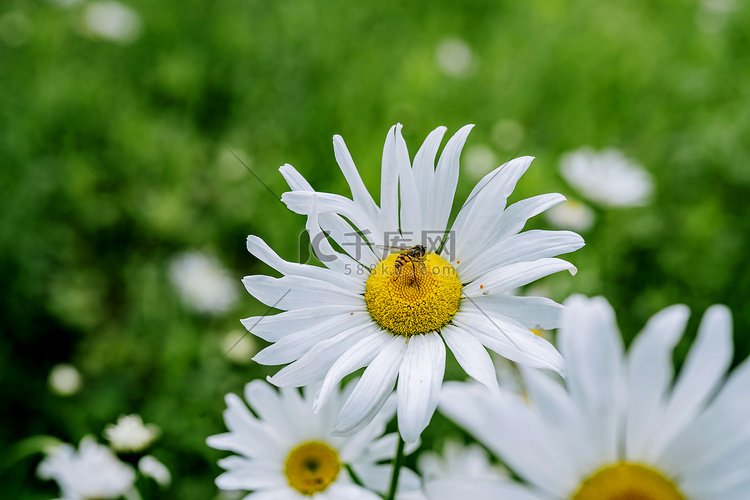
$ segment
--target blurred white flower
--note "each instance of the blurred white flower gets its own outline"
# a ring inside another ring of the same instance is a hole
[[[104,431],[105,438],[110,442],[113,449],[122,452],[136,452],[144,449],[151,445],[158,436],[160,432],[159,428],[154,424],[144,424],[142,418],[136,414],[121,416],[116,423],[107,425]]]
[[[444,443],[442,456],[432,451],[422,453],[419,457],[417,467],[423,479],[422,491],[408,491],[397,496],[398,500],[455,500],[461,498],[475,499],[484,495],[488,490],[497,495],[495,499],[526,499],[515,495],[524,490],[521,486],[510,480],[504,468],[491,464],[486,450],[477,444],[464,445],[457,441],[449,440]]]
[[[598,152],[588,147],[584,147],[578,150],[565,154],[561,158],[560,166],[561,172],[566,181],[588,199],[605,207],[616,207],[639,206],[644,205],[648,202],[653,190],[653,184],[651,176],[642,166],[629,159],[620,150],[609,148]]]
[[[60,396],[70,396],[77,393],[80,389],[82,385],[82,378],[78,370],[72,364],[63,363],[54,366],[49,373],[48,382],[49,387],[52,392]]]
[[[582,202],[571,200],[567,200],[549,209],[545,214],[547,221],[554,227],[583,232],[588,230],[592,227],[596,217],[594,211]]]
[[[435,58],[438,65],[442,72],[451,76],[462,76],[467,74],[471,66],[473,55],[471,49],[467,43],[460,38],[450,37],[442,40],[436,48],[435,53]]]
[[[84,32],[92,37],[99,38],[119,43],[131,43],[140,36],[141,26],[141,17],[133,8],[116,1],[108,0],[88,3],[83,9],[82,18]]]
[[[514,150],[520,146],[525,134],[523,126],[515,120],[509,119],[501,119],[492,127],[492,136],[497,145],[506,150]]]
[[[178,256],[171,262],[169,271],[171,280],[184,301],[198,311],[208,313],[221,313],[230,309],[235,303],[238,297],[235,281],[216,259],[207,256],[197,251],[190,251]]]
[[[68,444],[62,444],[52,449],[39,465],[37,472],[38,476],[43,479],[54,479],[58,484],[61,491],[61,498],[65,500],[91,500],[114,499],[121,497],[133,489],[135,478],[135,471],[128,465],[118,460],[109,448],[99,444],[91,436],[87,436],[82,439],[78,451],[72,446]]]
[[[9,11],[0,16],[0,41],[11,47],[19,47],[27,42],[31,33],[31,26],[27,17],[23,12],[17,11]]]
[[[738,6],[736,0],[703,0],[696,11],[696,22],[699,28],[706,32],[713,33],[720,32],[726,25],[729,17]]]
[[[478,144],[467,147],[465,155],[464,165],[469,174],[476,179],[481,178],[498,166],[498,160],[493,150],[487,146],[482,144]]]
[[[476,480],[495,479],[507,477],[507,473],[501,466],[495,466],[490,463],[487,451],[476,443],[465,445],[456,440],[450,439],[444,443],[442,455],[430,451],[422,453],[418,459],[418,469],[423,479],[427,482],[443,479],[458,478]]]
[[[678,376],[674,377],[673,351],[682,338],[690,313],[684,305],[670,306],[652,317],[626,353],[612,308],[605,299],[574,296],[567,300],[557,344],[568,362],[569,373],[565,383],[538,371],[521,367],[529,401],[509,393],[494,397],[478,384],[447,383],[439,409],[484,444],[526,482],[524,495],[504,498],[499,491],[472,496],[472,500],[519,498],[527,500],[612,500],[616,499],[681,500],[747,500],[750,481],[750,359],[728,374],[733,358],[731,312],[724,306],[711,306],[704,315],[697,334]]]
[[[52,3],[64,8],[68,8],[82,2],[82,0],[47,0]]]
[[[227,408],[223,417],[230,432],[208,437],[207,444],[212,447],[237,453],[219,461],[219,465],[227,470],[216,479],[217,487],[227,490],[248,490],[254,493],[248,497],[281,500],[312,498],[335,500],[381,500],[374,491],[382,492],[387,489],[392,470],[391,464],[378,464],[395,456],[398,439],[396,432],[383,436],[387,423],[396,411],[394,399],[376,418],[349,437],[331,436],[338,415],[355,383],[350,383],[342,391],[336,388],[325,406],[317,413],[313,413],[313,397],[319,385],[305,387],[304,396],[295,388],[284,388],[279,391],[262,380],[254,380],[245,386],[245,398],[250,408],[235,394],[226,395]],[[419,479],[407,469],[402,469],[400,487],[416,488]],[[366,487],[360,486],[351,480],[348,470],[353,471]]]
[[[146,455],[139,460],[138,465],[139,471],[144,475],[153,478],[161,487],[168,487],[171,483],[171,474],[168,468],[160,461],[151,455]]]
[[[242,330],[232,330],[225,335],[222,339],[220,347],[222,351],[230,361],[239,364],[247,364],[251,362],[252,358],[258,351],[258,344],[255,337]]]

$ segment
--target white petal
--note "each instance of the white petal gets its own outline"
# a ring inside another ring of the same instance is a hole
[[[513,296],[496,294],[494,295],[482,295],[472,298],[461,303],[461,308],[466,311],[473,310],[478,308],[488,313],[510,317],[527,328],[532,329],[542,328],[547,330],[559,328],[563,306],[547,298],[537,297]]]
[[[435,173],[435,160],[440,143],[446,131],[446,127],[441,126],[432,131],[427,137],[415,156],[413,163],[413,174],[415,182],[420,198],[424,228],[428,230],[435,230],[437,227],[433,219],[432,206],[433,189]]]
[[[750,385],[750,358],[735,368],[720,391],[706,409],[669,443],[661,457],[662,463],[668,464],[670,469],[679,471],[686,476],[716,460],[720,460],[722,455],[732,448],[738,440],[750,437],[750,429],[748,425],[750,418],[750,400],[747,396],[747,389]]]
[[[460,328],[452,325],[447,325],[440,331],[448,347],[454,355],[458,362],[468,375],[484,385],[491,391],[499,391],[496,372],[490,356],[484,346],[474,337]]]
[[[521,365],[520,368],[523,375],[526,391],[532,407],[538,411],[542,421],[566,449],[571,462],[578,465],[579,472],[584,476],[600,466],[598,449],[600,444],[592,441],[588,421],[570,397],[562,384],[544,372]]]
[[[333,139],[335,158],[350,187],[355,203],[373,219],[377,219],[379,215],[379,210],[368,190],[366,189],[357,169],[342,137],[336,134]]]
[[[469,261],[481,253],[496,240],[495,229],[499,223],[507,198],[512,192],[516,183],[532,162],[533,157],[522,157],[510,161],[488,174],[477,184],[459,213],[453,227],[457,241],[456,248],[456,255],[459,259]]]
[[[555,258],[547,258],[513,264],[496,269],[480,277],[464,287],[463,294],[471,297],[501,293],[527,284],[543,277],[560,271],[567,270],[574,275],[577,271],[576,267],[566,261]]]
[[[635,339],[630,349],[628,359],[629,385],[629,396],[625,448],[626,458],[635,460],[651,458],[650,448],[661,431],[658,425],[663,414],[663,403],[667,389],[671,385],[673,373],[672,352],[683,333],[689,314],[688,307],[677,305],[662,310],[651,318],[643,330]]]
[[[294,310],[268,316],[269,315],[251,317],[240,320],[248,331],[261,338],[270,342],[274,342],[285,336],[308,326],[313,321],[324,321],[340,314],[354,312],[350,306],[330,305],[324,307]]]
[[[378,234],[382,234],[382,230],[378,227],[370,227],[361,234],[354,229],[348,222],[338,215],[330,213],[318,214],[318,219],[319,227],[332,239],[351,257],[358,262],[369,267],[378,263],[380,259],[375,254],[370,246],[370,241],[367,235]],[[348,271],[345,266],[344,274],[352,276],[355,274]]]
[[[313,188],[293,166],[289,164],[284,164],[279,170],[289,186],[293,191],[315,192]]]
[[[295,191],[282,194],[282,200],[291,211],[303,215],[309,215],[312,201],[315,198],[317,205],[318,214],[333,213],[346,217],[355,227],[362,230],[381,226],[357,205],[351,200],[342,196],[328,193],[318,193]],[[373,238],[373,242],[377,244],[382,244],[382,234],[373,233],[369,238]]]
[[[253,411],[264,421],[275,428],[279,432],[287,433],[291,429],[295,429],[294,416],[289,414],[287,406],[283,404],[282,398],[278,391],[267,383],[261,380],[254,380],[245,385],[244,391],[244,396]]]
[[[441,231],[446,229],[452,208],[459,175],[459,160],[462,149],[474,125],[466,125],[460,129],[450,138],[441,155],[434,174],[430,200],[431,202],[427,213],[431,215],[431,220],[425,220],[426,230]]]
[[[361,309],[363,302],[362,296],[346,290],[324,281],[297,276],[286,276],[279,278],[275,278],[267,276],[258,275],[254,276],[247,276],[242,279],[243,284],[249,293],[258,300],[268,306],[283,310],[298,309],[334,305],[346,305],[355,309]]]
[[[357,293],[362,293],[364,288],[364,283],[351,274],[351,269],[356,267],[358,263],[352,259],[349,255],[340,253],[334,250],[328,239],[328,234],[323,232],[320,225],[317,196],[315,196],[311,199],[309,214],[306,223],[306,229],[309,235],[312,247],[315,254],[322,263],[336,274],[343,277],[351,282],[354,289]],[[323,214],[328,216],[327,221],[332,222],[340,221],[341,219],[338,215],[330,214]],[[357,234],[353,229],[349,233],[353,237]],[[343,231],[341,227],[337,227],[338,230]],[[344,234],[336,236],[343,238]]]
[[[725,306],[713,306],[706,311],[701,323],[698,335],[687,357],[673,391],[663,418],[663,423],[652,447],[652,455],[655,459],[663,449],[704,407],[721,383],[724,375],[731,364],[733,352],[732,323],[731,313]]]
[[[585,245],[583,238],[577,234],[569,231],[554,231],[533,230],[511,236],[493,245],[480,255],[465,263],[461,268],[460,274],[462,281],[469,282],[498,267],[521,262],[532,261],[543,258],[548,258],[575,251]]]
[[[422,432],[427,426],[437,406],[445,368],[445,348],[442,338],[433,332],[428,334],[411,336],[408,340],[408,346],[399,370],[399,377],[397,393],[398,401],[398,409],[397,416],[400,433],[406,442],[411,443],[416,442]]]
[[[684,483],[679,485],[692,493],[701,491],[702,497],[711,498],[725,498],[721,493],[724,490],[733,488],[739,482],[750,481],[750,439],[732,439],[733,443],[731,448],[721,455],[721,457],[692,471],[684,479]]]
[[[496,500],[501,499],[524,500],[552,500],[549,496],[536,492],[528,487],[509,480],[482,481],[472,478],[453,478],[452,477],[430,481],[425,486],[425,490],[430,500],[451,500],[464,498],[474,500]]]
[[[401,129],[401,124],[397,124],[390,129],[386,137],[382,159],[381,182],[381,215],[382,227],[387,231],[397,231],[399,226],[398,221],[398,154],[396,140],[396,129]],[[358,227],[368,227],[370,226],[356,226]]]
[[[301,496],[294,490],[293,490],[286,485],[283,489],[278,489],[274,488],[269,490],[262,490],[253,492],[242,498],[242,500],[301,500]]]
[[[394,336],[391,340],[381,351],[365,370],[362,377],[340,412],[334,434],[346,435],[354,432],[371,421],[382,407],[392,392],[398,374],[398,370],[407,347],[403,337]]]
[[[555,498],[565,498],[579,483],[576,472],[576,466],[569,458],[569,453],[555,439],[544,424],[527,404],[515,395],[505,394],[500,398],[492,398],[484,387],[474,384],[447,382],[443,388],[439,407],[440,411],[467,431],[497,455],[525,480],[555,495]]]
[[[418,192],[405,143],[401,133],[401,127],[397,127],[396,132],[396,139],[398,146],[399,156],[398,160],[399,180],[400,208],[400,226],[402,236],[406,239],[404,243],[405,246],[421,242],[421,235],[423,228],[422,208],[420,202],[420,193]]]
[[[551,369],[564,377],[566,372],[564,360],[552,345],[547,341],[511,319],[506,317],[492,315],[486,312],[460,311],[453,318],[454,323],[472,335],[484,345],[504,357],[513,361],[537,368]]]
[[[392,465],[365,465],[355,464],[352,467],[357,475],[366,487],[374,491],[381,493],[385,493],[389,487],[392,474]],[[418,475],[408,468],[402,466],[399,477],[398,492],[418,489],[421,485],[421,481]],[[389,458],[392,458],[396,451],[395,446]],[[396,498],[401,498],[400,493]]]
[[[330,282],[342,288],[358,293],[362,293],[364,288],[361,280],[321,267],[303,264],[288,262],[282,259],[260,238],[256,236],[251,235],[247,237],[247,249],[251,254],[271,267],[285,275],[289,275],[300,276]]]
[[[283,471],[279,470],[270,463],[264,461],[244,459],[236,456],[220,460],[220,466],[229,470],[216,479],[216,483],[219,488],[229,490],[253,490],[258,489],[281,488],[285,487],[287,483],[283,475]]]
[[[545,194],[522,200],[511,205],[503,212],[499,223],[495,230],[495,238],[499,240],[522,230],[528,219],[567,199],[561,194],[552,193],[550,194]]]
[[[355,484],[349,484],[338,481],[330,485],[325,491],[327,497],[331,500],[381,500],[380,496],[373,492]],[[314,496],[314,498],[320,497],[320,494]]]
[[[358,342],[342,354],[327,373],[322,386],[315,398],[314,407],[314,411],[317,412],[321,406],[325,404],[332,392],[337,389],[339,384],[343,378],[358,369],[368,365],[392,339],[392,334],[382,331],[376,332]]]
[[[365,326],[359,326],[345,331],[327,340],[320,342],[298,360],[282,369],[269,379],[272,384],[282,387],[296,387],[308,384],[312,382],[322,380],[329,369],[342,354],[361,339],[381,331],[378,325],[370,324]]]
[[[562,327],[558,332],[558,346],[567,363],[569,371],[567,382],[568,391],[583,415],[589,430],[588,437],[590,444],[598,449],[597,463],[608,463],[617,460],[620,437],[619,421],[624,388],[623,347],[621,337],[615,321],[615,314],[606,299],[599,297],[590,299],[579,295],[575,295],[566,300],[563,316]]]
[[[358,312],[351,314],[342,314],[324,321],[311,322],[311,326],[285,336],[275,343],[259,352],[252,359],[258,363],[265,365],[273,365],[289,363],[301,357],[315,345],[336,335],[347,329],[364,326],[373,320],[368,312]]]

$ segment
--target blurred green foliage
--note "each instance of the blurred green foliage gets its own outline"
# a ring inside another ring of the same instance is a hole
[[[137,412],[164,431],[153,452],[174,472],[175,484],[161,499],[213,499],[219,453],[204,446],[206,436],[222,431],[223,395],[276,368],[236,364],[224,357],[223,336],[239,327],[238,318],[262,314],[265,308],[246,294],[230,312],[212,316],[196,313],[180,300],[169,279],[168,264],[176,253],[194,248],[219,258],[236,278],[270,271],[245,253],[246,234],[260,235],[286,259],[295,260],[303,219],[287,211],[226,149],[236,152],[277,196],[286,189],[276,167],[291,162],[320,190],[349,194],[333,158],[331,136],[342,133],[368,186],[377,193],[383,140],[390,125],[401,121],[412,155],[430,129],[445,124],[451,134],[465,123],[477,123],[467,145],[485,145],[497,155],[498,164],[520,153],[538,157],[514,193],[514,200],[550,191],[576,196],[557,173],[560,154],[584,145],[617,147],[646,166],[656,180],[656,195],[650,207],[599,212],[596,227],[586,234],[587,246],[569,258],[580,270],[578,276],[556,275],[543,282],[557,301],[574,292],[606,295],[616,308],[626,341],[660,308],[682,301],[693,309],[689,338],[707,305],[724,302],[734,311],[737,360],[748,355],[750,274],[750,9],[739,1],[732,12],[714,12],[697,2],[634,2],[630,0],[411,2],[385,0],[372,7],[341,1],[128,1],[143,19],[140,37],[127,45],[84,36],[80,21],[86,0],[66,8],[49,1],[4,0],[0,5],[0,256],[2,339],[0,343],[0,449],[33,434],[48,434],[76,444],[85,433],[98,434],[121,414]],[[1,473],[7,498],[49,499],[56,487],[34,478],[37,459],[25,459]],[[442,73],[434,52],[447,36],[464,40],[474,54],[465,75]],[[68,399],[52,395],[45,384],[51,366],[70,361],[83,373],[83,391]],[[463,172],[456,201],[464,200],[477,178]],[[448,424],[438,418],[425,436],[426,445],[439,438]],[[677,363],[684,356],[687,340],[677,349]],[[540,216],[530,226],[548,227]],[[461,373],[449,367],[449,378]]]

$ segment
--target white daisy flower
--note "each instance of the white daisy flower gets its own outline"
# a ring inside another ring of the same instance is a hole
[[[51,391],[60,396],[72,396],[80,391],[82,384],[82,378],[80,373],[73,365],[66,363],[62,363],[54,366],[50,371],[48,379],[48,384]]]
[[[472,126],[465,126],[448,141],[435,169],[435,157],[446,128],[434,129],[415,156],[412,167],[400,124],[388,132],[383,157],[381,203],[376,205],[362,181],[341,136],[334,136],[334,154],[351,188],[354,200],[335,194],[317,193],[290,164],[280,169],[293,191],[281,197],[291,210],[307,216],[307,228],[316,253],[326,268],[283,261],[259,237],[248,236],[248,251],[281,273],[284,277],[249,276],[242,279],[247,290],[265,305],[288,311],[274,316],[248,318],[242,322],[252,333],[274,344],[254,357],[258,363],[272,365],[292,362],[268,380],[279,386],[301,386],[325,379],[315,404],[319,409],[345,375],[366,366],[363,376],[339,415],[336,433],[354,432],[377,414],[397,383],[399,432],[407,442],[415,442],[434,414],[443,379],[447,344],[467,374],[496,390],[495,370],[485,347],[515,361],[564,373],[564,360],[550,343],[528,331],[532,328],[556,328],[562,306],[546,298],[510,296],[508,291],[563,269],[575,273],[575,266],[552,256],[577,250],[585,243],[573,232],[530,231],[518,234],[529,218],[565,199],[559,194],[540,195],[505,207],[507,198],[533,158],[513,159],[480,180],[450,228],[448,223],[458,178],[460,152]],[[383,252],[377,248],[384,245],[415,246],[407,251]],[[348,253],[335,252],[325,233]]]
[[[237,454],[221,460],[218,465],[227,470],[215,480],[221,490],[247,490],[255,492],[249,498],[280,500],[310,498],[333,500],[367,499],[378,500],[379,496],[371,490],[382,492],[388,487],[392,466],[377,463],[391,458],[396,454],[397,437],[395,433],[382,436],[387,422],[393,415],[394,404],[352,437],[331,436],[338,413],[353,385],[349,384],[343,392],[333,391],[327,404],[317,413],[313,412],[312,391],[307,390],[303,397],[297,389],[285,388],[279,392],[263,381],[255,380],[245,386],[245,397],[255,416],[237,395],[231,394],[226,395],[227,409],[224,413],[224,419],[230,432],[209,437],[206,443],[216,449],[232,451]],[[414,488],[419,479],[407,469],[402,469],[400,487]],[[349,474],[351,470],[367,487],[357,485]]]
[[[216,314],[226,312],[234,305],[238,297],[235,280],[218,260],[193,250],[181,254],[175,257],[170,264],[169,269],[170,279],[183,300],[197,311]]]
[[[572,200],[567,200],[551,208],[545,214],[547,221],[554,227],[574,230],[584,232],[590,229],[593,225],[596,217],[594,211],[584,203]]]
[[[650,173],[640,165],[629,159],[620,150],[609,148],[597,152],[587,146],[580,149],[563,155],[560,162],[560,170],[566,181],[588,199],[605,207],[624,207],[645,205],[653,193],[653,183]]]
[[[430,451],[421,454],[418,459],[417,468],[423,479],[423,485],[421,490],[405,492],[398,496],[398,500],[454,500],[458,498],[474,498],[474,495],[484,495],[489,491],[499,499],[513,499],[515,494],[524,491],[522,487],[509,478],[506,470],[500,466],[492,464],[485,449],[477,444],[465,445],[453,440],[447,440],[444,445],[442,455]]]
[[[164,464],[152,455],[145,455],[138,462],[138,470],[145,476],[153,478],[159,485],[166,488],[170,485],[172,480],[170,471]]]
[[[446,386],[440,410],[464,427],[529,483],[524,499],[619,500],[625,498],[648,500],[746,500],[750,489],[750,360],[726,376],[733,357],[731,314],[724,306],[713,306],[705,313],[696,338],[678,377],[673,380],[672,351],[681,338],[690,312],[684,305],[671,306],[655,315],[635,340],[626,356],[612,309],[605,299],[576,296],[567,299],[562,328],[558,334],[560,349],[570,364],[566,387],[536,370],[524,370],[530,404],[512,395],[492,399],[483,388],[469,383]],[[488,495],[473,500],[501,498]]]
[[[446,75],[458,77],[466,76],[470,72],[473,60],[473,54],[469,45],[462,39],[455,37],[450,37],[442,40],[435,50],[435,59],[440,70]]]
[[[104,436],[110,443],[113,449],[120,452],[136,452],[141,451],[150,446],[160,434],[160,429],[154,424],[144,424],[142,418],[136,414],[119,417],[117,424],[108,424],[104,430]]]
[[[113,0],[106,0],[88,3],[83,10],[82,17],[83,30],[88,35],[97,38],[123,44],[131,43],[137,39],[141,30],[141,17],[132,7]]]
[[[37,472],[38,476],[43,479],[54,479],[61,488],[61,500],[90,500],[115,499],[125,495],[133,489],[135,478],[135,471],[128,465],[118,460],[109,448],[99,444],[90,436],[86,436],[82,440],[77,452],[70,444],[62,444],[52,449],[39,465]]]

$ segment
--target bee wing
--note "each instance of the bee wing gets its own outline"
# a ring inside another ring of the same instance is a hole
[[[382,250],[397,251],[401,252],[409,250],[408,248],[402,247],[389,246],[379,245],[375,245],[375,247]]]

